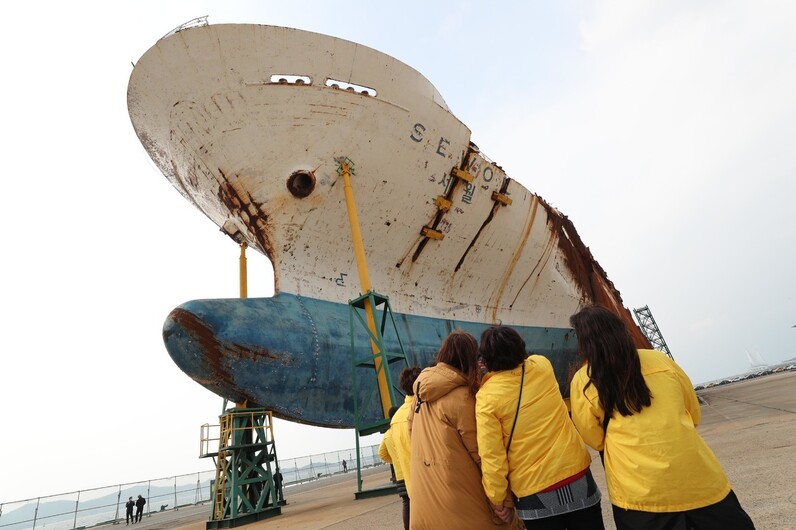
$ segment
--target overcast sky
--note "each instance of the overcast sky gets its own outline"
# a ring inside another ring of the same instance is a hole
[[[472,130],[472,140],[512,177],[568,215],[631,309],[649,305],[673,354],[695,383],[746,372],[749,353],[772,363],[796,356],[796,59],[796,3],[785,1],[427,2],[144,1],[123,3],[78,1],[15,3],[6,6],[2,33],[3,186],[2,359],[0,366],[0,453],[4,456],[0,502],[211,469],[211,461],[198,459],[199,425],[217,423],[223,401],[185,376],[171,361],[160,338],[163,321],[172,308],[190,299],[238,296],[238,248],[170,185],[151,162],[136,137],[127,114],[126,90],[133,63],[164,34],[192,18],[209,14],[209,21],[282,25],[329,34],[368,45],[406,62],[432,80],[454,113]],[[276,422],[277,451],[281,459],[355,446],[354,432],[311,428]],[[274,284],[268,260],[252,251],[249,255],[249,296],[271,296]]]

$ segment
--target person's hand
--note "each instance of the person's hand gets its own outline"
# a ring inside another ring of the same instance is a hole
[[[494,512],[497,517],[506,523],[510,522],[513,518],[513,514],[514,508],[510,506],[506,506],[498,505],[491,503]]]

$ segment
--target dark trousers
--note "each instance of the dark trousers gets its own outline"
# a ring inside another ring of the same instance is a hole
[[[523,520],[527,529],[538,530],[604,530],[600,502],[591,507],[564,514],[532,520]]]
[[[409,530],[410,512],[410,499],[408,495],[402,494],[404,495],[399,495],[402,501],[403,509],[402,513],[403,517],[404,530]]]
[[[131,522],[135,523],[135,517],[133,513],[132,509],[130,509],[126,511],[126,519],[128,525]]]
[[[136,522],[140,522],[142,518],[143,512],[143,507],[137,507],[136,514]]]
[[[705,507],[682,512],[658,513],[628,510],[612,506],[613,514],[617,530],[755,530],[753,522],[743,509],[732,490],[722,501]]]

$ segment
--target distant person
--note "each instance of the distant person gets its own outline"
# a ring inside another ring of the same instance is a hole
[[[414,396],[413,385],[421,372],[421,368],[417,366],[403,368],[399,376],[399,385],[405,394],[404,402],[398,409],[392,419],[390,425],[391,436],[396,450],[403,480],[398,480],[397,485],[398,494],[402,501],[403,513],[403,521],[405,530],[409,530],[410,516],[410,453],[411,443],[409,435],[408,418],[412,411]]]
[[[126,516],[127,526],[131,523],[135,523],[135,517],[133,513],[133,508],[135,507],[135,503],[133,500],[132,495],[126,504]]]
[[[136,515],[135,522],[140,522],[142,518],[144,505],[146,504],[146,500],[140,495],[138,495],[138,498],[135,503],[136,507]]]
[[[281,472],[277,467],[276,473],[274,473],[273,477],[275,492],[274,498],[276,498],[278,503],[284,504],[283,483],[283,477]]]
[[[583,441],[571,421],[550,361],[541,355],[528,355],[522,337],[509,326],[493,326],[482,332],[479,352],[488,371],[476,396],[476,413],[478,448],[480,456],[483,486],[497,516],[508,519],[512,514],[515,495],[517,514],[528,529],[604,530],[600,503],[601,495],[590,471],[591,457]]]
[[[436,358],[436,364],[423,370],[416,380],[414,388],[415,398],[409,421],[411,440],[410,462],[411,486],[410,526],[414,529],[437,529],[450,528],[485,529],[504,524],[494,513],[481,485],[480,461],[476,437],[475,396],[479,386],[480,374],[477,364],[478,344],[473,336],[463,331],[454,331],[444,340]]]
[[[754,524],[741,506],[717,459],[695,429],[701,418],[700,406],[691,381],[681,368],[665,354],[653,350],[637,349],[623,319],[601,306],[587,306],[569,318],[577,339],[579,367],[572,380],[570,393],[573,421],[587,444],[604,454],[605,474],[617,530],[650,528],[716,530],[754,530]]]
[[[346,471],[347,473],[347,463],[345,459],[343,460],[342,461],[342,466],[344,474]]]

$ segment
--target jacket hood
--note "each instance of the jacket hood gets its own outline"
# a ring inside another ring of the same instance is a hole
[[[432,367],[426,368],[422,371],[414,385],[414,389],[415,395],[425,402],[430,402],[435,401],[446,395],[456,388],[462,386],[467,386],[466,379],[462,373],[449,365],[443,363],[439,363]]]

